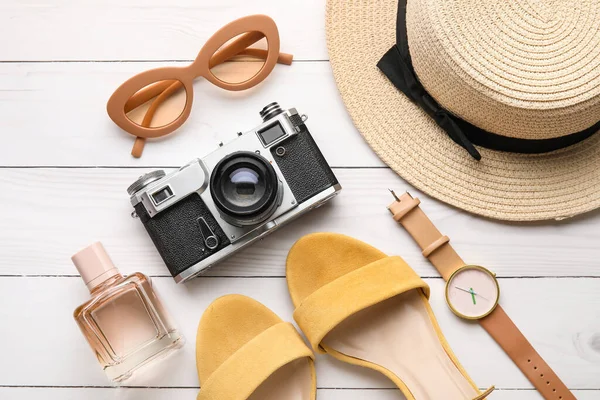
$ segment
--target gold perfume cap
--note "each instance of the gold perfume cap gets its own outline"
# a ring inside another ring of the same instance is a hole
[[[114,265],[101,242],[97,242],[80,251],[72,256],[72,261],[76,267],[89,290],[91,291],[101,283],[114,276],[119,275],[119,271]]]

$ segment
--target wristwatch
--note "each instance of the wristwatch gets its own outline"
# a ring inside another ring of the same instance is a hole
[[[500,295],[500,287],[494,273],[481,266],[466,264],[449,244],[449,238],[441,234],[431,221],[419,207],[420,201],[407,193],[399,197],[390,189],[395,200],[388,208],[394,219],[404,227],[422,249],[422,253],[436,268],[446,282],[446,301],[453,313],[464,319],[475,320],[491,335],[546,400],[572,400],[576,398],[532,346],[498,303]]]

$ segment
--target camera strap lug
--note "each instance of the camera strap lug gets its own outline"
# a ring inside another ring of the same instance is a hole
[[[290,114],[288,118],[291,123],[293,126],[295,131],[298,133],[305,129],[306,129],[304,123],[307,119],[308,121],[308,116],[305,114],[299,115],[297,111],[294,109],[290,109]]]

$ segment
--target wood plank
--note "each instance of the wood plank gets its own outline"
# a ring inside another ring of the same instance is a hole
[[[197,388],[172,389],[121,388],[117,389],[107,388],[34,388],[21,387],[17,388],[0,388],[0,397],[15,400],[26,400],[43,398],[47,400],[101,400],[118,398],[120,400],[132,400],[136,399],[153,400],[187,400],[195,398],[198,392]],[[400,400],[405,398],[396,389],[319,389],[317,395],[318,400]],[[488,399],[493,400],[538,400],[542,397],[534,390],[514,390],[504,391],[498,390]],[[580,400],[596,400],[600,395],[600,391],[592,391],[574,390],[574,395]]]
[[[253,14],[266,14],[272,17],[278,26],[281,39],[281,51],[294,54],[297,59],[327,59],[324,22],[325,8],[324,0],[289,0],[284,2],[273,0],[256,0],[248,3],[232,0],[174,0],[167,2],[156,0],[89,0],[78,2],[68,2],[57,0],[35,1],[5,0],[0,7],[0,36],[1,60],[186,60],[193,59],[207,39],[221,27],[237,18]]]
[[[6,343],[0,363],[0,386],[28,385],[55,386],[106,386],[105,378],[71,317],[71,311],[89,296],[80,278],[0,278],[0,343]],[[527,279],[502,280],[503,307],[546,360],[570,388],[600,390],[600,348],[597,343],[600,336],[600,279]],[[188,341],[184,349],[129,384],[139,386],[168,387],[197,387],[194,346],[197,323],[205,308],[217,297],[230,293],[241,293],[261,301],[284,319],[292,320],[292,308],[284,278],[200,278],[183,287],[175,285],[169,278],[154,278],[154,284]],[[448,309],[443,300],[443,282],[438,279],[428,279],[432,289],[432,306],[450,344],[477,384],[485,388],[493,384],[500,388],[531,388],[530,384],[494,342],[479,326],[457,319]],[[341,363],[324,356],[317,356],[318,386],[324,388],[390,388],[392,384],[377,373]]]
[[[585,217],[551,224],[505,224],[473,216],[444,205],[413,190],[388,169],[335,169],[344,190],[331,203],[306,215],[213,269],[210,274],[222,276],[284,276],[285,258],[290,247],[300,237],[311,232],[330,231],[347,234],[368,242],[390,254],[400,254],[422,276],[437,276],[435,270],[422,256],[416,245],[403,229],[394,222],[385,207],[392,201],[386,188],[391,187],[400,191],[408,189],[423,200],[422,207],[443,233],[451,237],[454,245],[468,262],[486,265],[500,276],[600,276],[598,267],[600,232],[597,228],[600,221],[600,213],[593,213]],[[69,257],[85,245],[98,240],[104,242],[115,262],[126,273],[139,270],[150,275],[168,276],[168,272],[141,223],[130,217],[131,208],[125,188],[147,169],[65,169],[0,169],[0,275],[72,275],[76,273]]]
[[[129,77],[148,69],[174,63],[74,63],[0,64],[0,131],[5,139],[4,145],[0,147],[0,166],[61,166],[65,165],[108,166],[179,166],[194,158],[200,157],[217,148],[219,142],[227,143],[234,139],[238,131],[246,132],[261,123],[259,112],[265,105],[277,100],[284,108],[296,108],[309,116],[308,126],[323,152],[332,166],[380,166],[384,165],[369,148],[353,125],[340,98],[327,62],[297,63],[291,66],[277,66],[269,77],[257,87],[241,92],[227,92],[201,79],[195,83],[194,103],[190,118],[177,132],[165,138],[147,144],[142,158],[136,160],[130,154],[134,139],[115,125],[106,114],[106,102],[114,90]]]
[[[324,27],[324,0],[258,1],[150,0],[87,0],[82,2],[5,0],[0,7],[0,128],[5,141],[0,150],[0,167],[59,166],[103,166],[135,168],[16,168],[0,169],[0,343],[4,343],[0,360],[0,399],[143,399],[153,400],[193,398],[198,390],[194,358],[194,338],[197,321],[209,302],[226,293],[242,293],[259,299],[285,319],[291,320],[292,308],[283,277],[286,252],[297,238],[313,231],[336,231],[360,238],[391,254],[401,254],[422,276],[436,275],[409,237],[391,219],[384,206],[391,200],[385,188],[408,189],[420,196],[429,215],[468,261],[486,265],[500,275],[504,308],[562,378],[581,400],[600,398],[600,311],[599,232],[600,212],[553,224],[504,224],[465,214],[418,193],[388,169],[335,169],[345,189],[336,201],[310,214],[222,264],[207,276],[180,287],[175,285],[139,222],[129,218],[130,207],[124,189],[148,166],[178,166],[215,148],[218,142],[233,140],[235,132],[248,130],[259,123],[258,110],[273,100],[309,115],[309,127],[330,163],[338,167],[384,167],[355,129],[340,99],[327,60]],[[228,93],[203,82],[196,82],[192,116],[176,135],[147,146],[143,159],[135,160],[129,154],[133,139],[118,129],[106,115],[105,104],[112,91],[127,78],[143,70],[193,59],[206,39],[220,27],[236,17],[263,12],[275,18],[281,34],[282,51],[293,53],[297,62],[291,67],[278,66],[266,82],[247,92]],[[157,277],[153,281],[188,339],[185,349],[132,382],[140,388],[110,388],[69,313],[89,296],[68,258],[73,252],[95,240],[102,240],[124,274],[138,270]],[[451,345],[476,382],[483,387],[494,384],[501,388],[491,398],[501,400],[532,400],[541,398],[497,346],[478,326],[455,319],[443,302],[441,279],[427,279],[432,287],[432,305]],[[318,356],[319,400],[399,399],[403,397],[380,375]],[[171,60],[167,62],[111,62],[120,61]],[[11,63],[15,61],[43,61],[31,63]]]

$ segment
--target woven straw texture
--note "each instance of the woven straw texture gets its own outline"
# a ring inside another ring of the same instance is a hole
[[[443,107],[464,119],[486,130],[506,136],[534,139],[557,137],[583,130],[600,120],[600,2],[593,0],[522,0],[506,1],[456,0],[408,0],[407,23],[410,51],[416,73],[424,86]],[[474,213],[501,220],[526,221],[568,218],[600,207],[600,133],[574,146],[550,153],[534,155],[507,153],[480,148],[482,160],[476,161],[450,139],[427,114],[398,91],[375,66],[381,57],[395,42],[397,0],[328,0],[326,19],[328,49],[335,79],[343,100],[357,128],[382,160],[416,188],[447,203]]]

